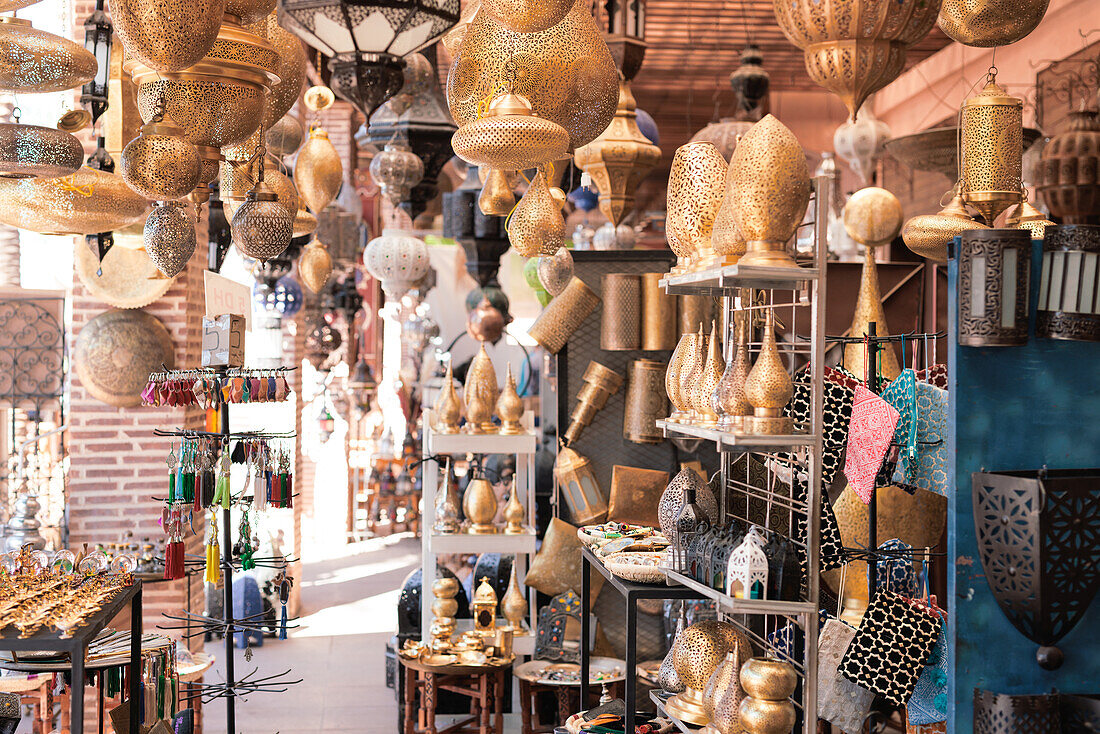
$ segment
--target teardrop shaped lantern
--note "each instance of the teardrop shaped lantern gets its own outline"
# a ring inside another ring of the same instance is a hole
[[[343,167],[338,153],[324,130],[318,127],[310,129],[309,138],[299,151],[294,170],[294,182],[297,187],[299,195],[304,198],[310,209],[317,213],[321,213],[336,196],[343,182]]]
[[[383,150],[372,159],[370,166],[371,177],[379,186],[383,195],[395,206],[409,197],[412,189],[422,180],[424,173],[423,161],[413,152],[407,144],[400,142],[386,144]]]
[[[519,33],[531,33],[545,31],[563,20],[573,6],[572,0],[481,0],[482,11],[489,14],[500,24],[507,29]]]
[[[793,394],[793,382],[778,352],[774,331],[774,312],[768,309],[763,340],[758,356],[744,383],[745,398],[753,406],[754,416],[744,418],[744,430],[749,433],[772,435],[793,433],[793,422],[791,418],[783,415],[782,409],[790,400]]]
[[[29,20],[4,15],[0,20],[0,90],[17,93],[38,93],[59,92],[83,85],[94,78],[98,66],[95,56],[83,47],[66,38],[33,28]]]
[[[526,258],[554,255],[565,242],[565,224],[560,205],[554,198],[549,190],[543,170],[539,169],[531,184],[508,220],[507,229],[510,243],[520,255]]]
[[[162,274],[168,277],[173,277],[183,271],[196,249],[196,236],[194,224],[187,212],[186,206],[178,202],[158,202],[146,220],[143,237],[144,246],[151,260]]]
[[[317,217],[307,210],[304,200],[299,197],[299,205],[295,215],[293,230],[293,234],[294,238],[305,236],[313,233],[318,228],[318,221]]]
[[[1009,95],[997,82],[994,69],[987,76],[987,84],[980,93],[966,100],[963,104],[961,142],[962,181],[961,194],[964,202],[978,210],[990,226],[1007,207],[1022,202],[1022,155],[1023,151],[1022,118],[1023,99]]]
[[[52,128],[14,123],[1,123],[0,128],[0,177],[9,179],[50,178],[72,174],[79,170],[83,162],[83,149],[78,139],[69,133]]]
[[[661,156],[660,148],[650,142],[640,131],[637,124],[636,103],[627,82],[621,81],[619,88],[619,99],[615,115],[608,127],[592,142],[576,150],[575,161],[580,168],[591,176],[600,193],[599,200],[601,212],[616,226],[633,210],[635,192],[639,184],[659,161]]]
[[[148,198],[162,201],[178,199],[188,195],[198,185],[202,170],[202,163],[197,147],[184,138],[182,130],[158,113],[152,120],[141,128],[140,134],[126,145],[121,155],[121,174],[126,183],[139,194]]]
[[[226,0],[110,0],[109,7],[114,27],[128,56],[135,58],[151,68],[163,72],[181,71],[199,62],[211,49],[216,41],[226,7]]]
[[[871,181],[874,168],[884,149],[885,143],[891,136],[889,125],[875,118],[869,104],[854,121],[850,119],[840,125],[834,133],[833,140],[835,153],[846,161],[851,169],[856,173],[863,185],[867,185]]]
[[[301,283],[315,293],[319,293],[328,281],[333,269],[333,261],[324,244],[314,237],[303,250],[298,262],[298,272]]]
[[[461,126],[452,136],[452,147],[459,157],[474,165],[503,170],[525,170],[565,158],[569,149],[569,133],[558,123],[540,117],[534,112],[530,101],[521,95],[506,91],[493,99],[486,114]]]
[[[232,217],[231,226],[233,243],[240,253],[246,257],[264,261],[277,257],[289,246],[293,233],[294,213],[278,200],[278,195],[264,180],[263,154],[259,158],[259,171],[258,182],[249,193],[246,200]]]
[[[516,205],[515,194],[508,180],[508,175],[504,171],[493,169],[487,175],[478,199],[478,205],[481,213],[487,216],[506,216],[511,213]]]
[[[607,126],[614,115],[618,97],[618,72],[606,42],[593,16],[588,0],[576,0],[571,10],[561,22],[544,31],[535,33],[516,33],[501,26],[490,13],[478,12],[472,20],[450,70],[447,81],[447,96],[452,116],[460,127],[478,118],[478,105],[493,97],[508,76],[506,68],[514,67],[514,92],[528,99],[538,117],[555,122],[569,131],[571,147],[577,148],[595,139]]]

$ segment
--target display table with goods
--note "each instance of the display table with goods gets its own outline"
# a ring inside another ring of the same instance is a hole
[[[17,662],[45,651],[67,654],[73,682],[70,700],[70,727],[73,732],[84,732],[84,686],[88,649],[111,620],[129,606],[131,621],[128,662],[130,673],[128,681],[129,734],[139,734],[141,718],[141,676],[133,673],[141,669],[142,610],[141,582],[134,579],[131,572],[137,563],[130,556],[120,556],[109,566],[105,556],[94,553],[78,560],[71,551],[60,551],[51,558],[42,551],[33,551],[27,546],[21,552],[0,555],[0,650],[9,651]]]

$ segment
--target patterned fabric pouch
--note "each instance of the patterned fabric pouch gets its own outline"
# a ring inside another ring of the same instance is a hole
[[[863,730],[864,720],[869,713],[874,699],[874,694],[839,674],[838,667],[856,635],[856,630],[845,623],[835,619],[828,619],[819,638],[818,661],[818,716],[847,734],[860,734]]]
[[[916,386],[917,424],[917,453],[915,461],[908,463],[909,476],[903,475],[901,461],[893,477],[894,483],[925,489],[944,496],[948,495],[947,414],[948,406],[948,392],[928,383],[918,382]]]
[[[917,682],[913,693],[906,705],[907,720],[910,725],[925,725],[945,721],[947,716],[947,690],[948,656],[946,633],[942,628],[931,654]],[[946,621],[946,613],[941,610],[936,610],[942,622]]]
[[[911,369],[906,369],[882,391],[881,397],[896,408],[899,414],[899,419],[893,435],[892,445],[897,448],[895,466],[907,480],[917,457],[917,388],[916,373]],[[895,472],[889,461],[882,469],[876,482],[877,486],[890,486]]]
[[[851,487],[864,503],[869,503],[875,487],[875,481],[901,415],[896,408],[863,386],[856,387],[849,427],[847,450],[844,473]]]
[[[861,624],[838,667],[840,674],[849,680],[899,706],[904,705],[911,697],[921,672],[941,631],[941,619],[926,607],[892,592],[878,590],[867,609]]]

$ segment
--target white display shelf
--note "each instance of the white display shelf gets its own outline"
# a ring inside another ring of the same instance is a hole
[[[738,288],[801,290],[804,284],[819,279],[819,269],[815,267],[779,267],[728,265],[675,275],[668,275],[659,282],[669,295],[690,295],[695,294],[728,295],[729,291]]]
[[[703,727],[698,727],[687,723],[668,713],[663,699],[658,695],[656,690],[650,690],[650,698],[657,708],[659,714],[672,721],[679,731],[685,734],[696,734],[703,731]]]
[[[804,446],[814,446],[816,436],[809,433],[800,433],[781,435],[769,435],[738,433],[717,428],[710,428],[661,419],[656,421],[657,427],[663,430],[665,437],[693,437],[715,442],[719,451],[732,452],[751,452],[782,451]]]
[[[489,434],[473,434],[463,433],[447,434],[439,433],[429,427],[424,431],[430,435],[430,443],[434,453],[447,455],[473,453],[478,454],[534,454],[537,447],[536,437],[532,432],[515,435]]]
[[[731,614],[747,614],[796,615],[816,612],[816,605],[811,602],[789,601],[761,599],[744,599],[732,597],[675,571],[664,571],[669,582],[684,586],[715,601],[721,611]]]
[[[535,552],[536,538],[534,531],[529,529],[520,534],[507,534],[500,532],[493,534],[473,534],[465,533],[443,534],[433,533],[431,540],[431,548],[434,553],[458,553],[462,552],[477,553],[493,552],[510,554]]]

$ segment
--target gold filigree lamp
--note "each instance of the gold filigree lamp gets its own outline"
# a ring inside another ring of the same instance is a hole
[[[1031,234],[1032,239],[1043,240],[1047,227],[1056,226],[1054,222],[1049,219],[1025,199],[1010,214],[1005,222],[1008,228],[1027,229]]]
[[[961,196],[956,192],[949,203],[936,214],[916,216],[906,221],[901,233],[904,242],[911,251],[920,256],[944,265],[948,258],[948,245],[956,236],[969,229],[985,229],[989,227],[972,218],[966,209]]]
[[[115,30],[128,56],[135,58],[150,68],[164,72],[179,72],[197,63],[211,50],[217,38],[225,12],[226,0],[110,0],[110,12]]]
[[[516,204],[515,194],[508,180],[508,175],[503,170],[489,170],[478,199],[479,210],[486,216],[506,216],[511,213]]]
[[[864,247],[864,261],[853,321],[848,332],[849,336],[860,337],[868,334],[868,323],[876,322],[876,336],[890,336],[883,305],[874,253],[875,249],[888,245],[897,235],[903,222],[903,214],[900,202],[894,194],[882,188],[869,187],[860,190],[851,196],[844,209],[843,216],[845,228],[849,236]],[[866,347],[860,343],[845,344],[843,365],[860,379],[864,379],[866,372]],[[890,381],[899,375],[900,368],[894,348],[887,342],[881,352],[879,376]]]
[[[304,130],[301,123],[296,119],[288,115],[281,118],[268,129],[265,134],[265,143],[268,149],[274,156],[281,157],[292,155],[300,148],[304,141]]]
[[[140,129],[140,134],[126,145],[121,155],[121,173],[123,178],[132,189],[146,198],[163,201],[179,199],[186,196],[198,185],[202,171],[202,162],[197,147],[184,138],[182,129],[165,119],[162,113],[158,113]]]
[[[231,221],[232,241],[243,256],[263,261],[276,257],[288,247],[293,234],[294,213],[285,205],[278,200],[278,194],[264,182],[263,148],[258,153],[259,166],[257,183],[248,194],[246,201],[238,208]]]
[[[270,88],[260,128],[265,131],[271,128],[280,120],[284,118],[297,101],[305,83],[307,59],[304,47],[298,37],[281,26],[276,13],[273,12],[249,26],[248,30],[267,40],[278,53],[278,62],[274,71],[280,80]]]
[[[310,209],[317,213],[321,213],[336,196],[343,182],[343,167],[338,153],[324,130],[314,126],[310,131],[309,138],[299,151],[294,168],[294,180],[299,196],[303,197]]]
[[[304,199],[299,198],[298,204],[293,227],[293,238],[305,236],[311,234],[316,231],[318,224],[317,217],[306,208]]]
[[[150,202],[130,189],[119,175],[84,166],[70,176],[18,180],[0,179],[0,223],[45,234],[76,234],[85,235],[118,230],[141,221],[149,211]]]
[[[992,68],[987,77],[987,83],[981,92],[965,101],[962,108],[961,152],[962,178],[961,194],[964,202],[978,210],[987,224],[992,226],[999,215],[1009,207],[1022,201],[1022,159],[1023,147],[1022,116],[1023,100],[1008,94],[996,81],[996,71]]]
[[[712,227],[723,198],[727,168],[726,160],[713,144],[708,142],[690,142],[677,149],[671,165],[667,193],[666,236],[669,246],[678,257],[677,265],[672,269],[672,275],[709,267],[718,262],[711,245]]]
[[[40,93],[59,92],[83,85],[94,77],[98,67],[95,56],[83,47],[65,38],[33,28],[29,20],[4,15],[0,20],[0,90],[16,93]]]
[[[732,176],[737,183],[731,190],[737,229],[746,241],[746,253],[737,261],[740,266],[796,267],[796,263],[786,251],[786,246],[805,214],[810,195],[810,179],[804,152],[793,133],[773,115],[769,114],[750,129],[735,149],[731,163]]]
[[[681,335],[680,339],[670,359],[665,377],[665,390],[673,409],[668,419],[674,422],[678,422],[688,417],[690,410],[686,405],[680,390],[680,376],[686,361],[694,352],[697,335],[693,332],[688,332]]]
[[[757,359],[744,384],[745,397],[753,409],[753,416],[744,418],[742,423],[745,433],[772,435],[789,434],[793,432],[793,420],[781,412],[793,396],[793,382],[779,354],[775,337],[774,312],[769,310],[766,318],[763,340]]]
[[[704,707],[710,722],[701,734],[742,734],[739,707],[745,696],[739,680],[740,670],[752,650],[743,648],[740,640],[737,640],[708,680],[707,684],[703,691]]]
[[[470,481],[463,495],[463,512],[470,524],[467,532],[471,534],[497,534],[497,529],[493,522],[498,506],[498,501],[491,485],[486,478],[478,476]]]
[[[1042,19],[1049,5],[1049,0],[982,0],[978,3],[971,0],[943,0],[938,17],[938,25],[947,36],[964,45],[978,47],[994,47],[1008,45],[1020,40],[1032,32]]]
[[[40,178],[53,178],[72,174],[79,170],[83,162],[83,149],[78,139],[68,132],[46,127],[22,124],[14,123],[0,123],[0,178],[15,179]]]
[[[695,414],[698,418],[698,424],[704,427],[714,427],[717,423],[718,416],[713,407],[712,396],[721,378],[725,368],[721,355],[721,339],[717,336],[717,325],[712,320],[707,350],[704,360],[698,373],[698,377],[692,385],[691,402]]]
[[[196,236],[194,223],[188,213],[185,205],[178,202],[159,202],[147,218],[144,227],[143,242],[149,257],[163,275],[171,278],[183,271],[196,249]]]
[[[569,425],[563,435],[566,443],[572,444],[578,439],[584,427],[590,425],[596,413],[603,409],[610,397],[618,392],[624,381],[622,376],[613,370],[595,361],[590,361],[583,375],[583,383],[577,394],[577,404],[571,413]]]
[[[510,243],[520,255],[526,258],[553,255],[565,244],[565,224],[560,205],[553,197],[547,183],[544,171],[540,168],[524,195],[506,222],[506,227]]]
[[[730,650],[737,646],[744,650],[751,650],[751,645],[746,635],[726,622],[708,620],[688,626],[677,638],[673,652],[673,666],[685,689],[668,700],[665,706],[670,714],[695,726],[705,726],[708,720],[703,691],[716,668]]]
[[[562,21],[573,6],[572,0],[481,0],[482,11],[491,15],[496,21],[509,30],[519,33],[531,33],[543,31]]]
[[[303,250],[298,261],[298,273],[303,285],[314,293],[320,293],[331,275],[333,268],[333,260],[325,245],[314,237]]]
[[[495,369],[485,349],[483,341],[468,369],[463,394],[467,407],[467,416],[468,424],[472,424],[471,432],[496,433],[498,429],[492,422],[492,412],[500,396]],[[476,400],[484,405],[484,412],[474,420],[471,403]]]
[[[379,186],[383,195],[391,204],[396,205],[409,198],[412,189],[424,178],[424,164],[420,157],[415,154],[406,143],[395,141],[385,145],[382,151],[373,157],[370,166],[371,177]]]
[[[683,407],[683,414],[679,420],[686,423],[695,423],[698,418],[692,400],[694,382],[697,378],[707,351],[708,343],[701,322],[695,337],[690,343],[690,351],[685,354],[678,374],[680,399]]]
[[[713,407],[719,418],[718,426],[724,430],[743,431],[745,421],[752,413],[752,407],[745,395],[745,384],[752,367],[752,363],[748,345],[748,319],[742,314],[737,314],[735,322],[735,337],[730,346],[731,352],[727,359],[727,366],[713,395]]]
[[[524,170],[541,166],[564,157],[568,153],[570,142],[568,133],[562,126],[551,120],[544,119],[535,114],[529,100],[521,95],[506,91],[493,99],[485,115],[460,127],[452,136],[452,147],[459,157],[474,165],[499,170]]]
[[[576,150],[574,157],[576,165],[591,176],[599,192],[600,211],[616,226],[633,210],[637,187],[661,158],[660,148],[652,143],[640,131],[637,124],[636,102],[626,81],[620,81],[618,105],[611,123],[595,140]]]

